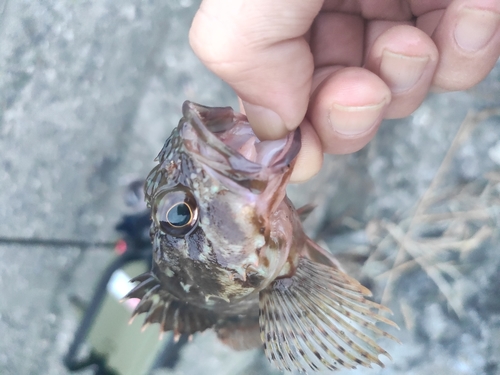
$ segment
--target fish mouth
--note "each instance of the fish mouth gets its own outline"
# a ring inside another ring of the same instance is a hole
[[[234,112],[231,107],[208,107],[187,101],[183,105],[182,136],[185,145],[192,154],[194,158],[213,171],[220,177],[224,177],[244,187],[256,192],[264,190],[270,177],[279,174],[283,174],[292,167],[295,158],[300,150],[301,144],[300,130],[298,129],[279,140],[259,140],[253,131],[246,117],[242,114]]]

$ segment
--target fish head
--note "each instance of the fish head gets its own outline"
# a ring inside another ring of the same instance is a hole
[[[273,213],[286,197],[286,186],[293,168],[294,160],[300,149],[300,134],[299,129],[280,140],[260,141],[253,132],[245,116],[234,112],[231,108],[211,108],[185,101],[183,108],[183,117],[157,157],[158,165],[150,172],[145,185],[145,196],[152,213],[151,235],[153,246],[154,262],[153,269],[169,286],[171,293],[182,299],[197,304],[211,300],[234,301],[263,289],[273,281],[285,261],[287,255],[279,251],[265,251],[270,247],[279,247],[272,235],[277,220]]]

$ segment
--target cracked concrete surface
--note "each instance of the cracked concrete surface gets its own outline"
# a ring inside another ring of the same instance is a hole
[[[145,176],[164,141],[178,121],[183,100],[187,99],[204,104],[237,106],[236,99],[224,83],[210,74],[190,51],[186,35],[198,2],[189,0],[175,1],[56,1],[0,0],[0,237],[68,239],[92,242],[113,242],[118,236],[113,229],[120,216],[126,211],[120,191],[130,178]],[[430,96],[423,106],[408,119],[386,122],[371,145],[353,156],[327,157],[322,173],[309,183],[291,187],[290,193],[297,206],[311,201],[319,205],[307,223],[309,232],[338,252],[366,242],[364,227],[371,221],[403,219],[431,182],[450,143],[468,111],[499,107],[500,87],[500,65],[477,87],[466,92]],[[61,362],[80,319],[67,299],[71,294],[89,300],[97,279],[112,255],[106,247],[58,247],[26,246],[1,243],[0,248],[0,374],[67,374]],[[462,295],[467,315],[460,320],[453,315],[430,279],[417,269],[402,276],[395,290],[396,298],[411,308],[414,326],[406,327],[400,304],[392,301],[396,319],[403,329],[397,334],[403,345],[386,344],[394,362],[386,361],[387,368],[346,372],[352,374],[425,374],[431,371],[490,375],[500,372],[500,307],[497,300],[499,258],[495,252],[499,233],[495,234],[467,259],[468,267],[463,267],[464,279],[454,286],[456,293]],[[183,350],[177,369],[157,372],[167,374],[196,374],[203,369],[218,374],[254,374],[273,373],[259,352],[234,353],[217,342],[210,333],[199,336]],[[452,180],[471,181],[499,168],[495,152],[500,135],[500,116],[495,115],[481,122],[470,138],[457,153],[451,169]],[[381,298],[383,286],[370,270],[363,279],[374,290],[376,300]],[[352,219],[349,231],[337,232],[344,215]]]

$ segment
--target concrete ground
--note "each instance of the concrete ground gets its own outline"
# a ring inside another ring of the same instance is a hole
[[[67,374],[61,361],[79,322],[79,316],[68,300],[72,295],[88,301],[101,272],[112,257],[110,249],[95,243],[111,243],[119,237],[113,228],[126,209],[121,192],[129,180],[146,175],[164,141],[178,121],[183,100],[188,99],[208,105],[237,105],[231,90],[202,66],[189,49],[187,33],[198,2],[190,0],[170,1],[58,1],[0,0],[0,375]],[[311,200],[319,206],[306,225],[311,234],[338,254],[350,270],[374,290],[377,301],[382,298],[392,307],[401,330],[397,335],[402,345],[385,344],[393,357],[385,369],[351,371],[350,374],[426,374],[433,370],[441,373],[494,375],[500,372],[500,308],[497,291],[500,286],[497,225],[500,159],[500,64],[480,86],[466,92],[431,96],[415,114],[404,120],[386,122],[372,144],[354,156],[328,157],[320,176],[308,183],[291,187],[290,194],[298,206]],[[210,333],[199,336],[182,351],[178,366],[172,371],[156,371],[163,374],[250,374],[273,373],[259,352],[235,353],[218,343]],[[416,204],[433,180],[429,202],[417,209],[419,216],[409,225]],[[75,240],[61,245],[21,244],[23,239]],[[399,248],[398,264],[409,261],[389,278],[390,288],[386,290],[387,272],[392,268]],[[454,222],[434,222],[429,214],[452,214]],[[397,233],[410,230],[412,245],[405,245]],[[453,140],[459,128],[466,131],[460,141]]]

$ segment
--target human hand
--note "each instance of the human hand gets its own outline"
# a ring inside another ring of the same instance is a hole
[[[500,55],[500,0],[348,0],[203,0],[190,31],[190,45],[206,66],[231,85],[241,99],[244,110],[256,134],[263,139],[279,138],[300,125],[302,132],[302,148],[291,180],[306,180],[319,171],[324,153],[348,153],[357,151],[372,140],[383,118],[400,118],[409,115],[420,105],[431,88],[441,91],[462,90],[477,84],[490,72]]]

